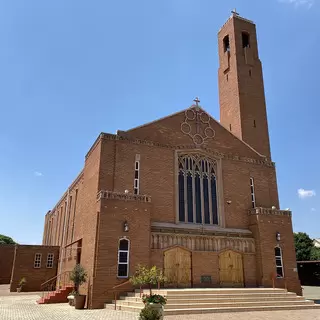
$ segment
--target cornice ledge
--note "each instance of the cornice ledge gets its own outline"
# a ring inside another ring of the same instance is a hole
[[[222,235],[229,234],[227,235],[247,236],[251,236],[252,232],[247,229],[228,228],[224,228],[214,225],[207,225],[191,224],[181,223],[177,224],[173,223],[157,222],[152,222],[151,224],[152,232],[155,232],[159,230],[173,232],[173,233],[182,231],[192,233],[202,233],[204,234],[209,233],[213,233],[218,236],[218,235]]]

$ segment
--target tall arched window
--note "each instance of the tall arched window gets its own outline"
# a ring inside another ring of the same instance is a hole
[[[121,278],[127,278],[129,274],[129,253],[130,243],[128,239],[123,238],[119,240],[118,253],[118,277]]]
[[[179,198],[179,221],[189,223],[212,224],[218,224],[217,197],[216,168],[216,162],[201,155],[195,154],[191,154],[187,155],[179,155],[178,158],[179,171],[178,176],[178,186],[179,190],[178,194]]]
[[[276,270],[277,278],[282,278],[284,277],[283,264],[282,251],[280,247],[275,247],[275,254]]]

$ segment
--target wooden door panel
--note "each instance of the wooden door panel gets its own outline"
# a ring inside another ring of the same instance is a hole
[[[188,251],[178,247],[165,251],[164,256],[164,273],[167,279],[168,284],[171,284],[178,287],[183,286],[181,287],[186,287],[190,286],[191,280],[191,253]]]
[[[229,286],[233,287],[236,286],[243,287],[243,273],[242,254],[230,250],[222,252],[219,256],[220,279],[220,286]]]
[[[178,281],[178,274],[176,266],[177,262],[176,261],[177,256],[176,252],[176,248],[172,248],[174,249],[169,250],[164,253],[164,274],[167,279],[167,282],[170,283],[176,284]]]

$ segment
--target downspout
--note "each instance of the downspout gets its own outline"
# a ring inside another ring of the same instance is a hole
[[[68,188],[67,193],[67,202],[65,214],[64,221],[63,233],[62,237],[61,252],[60,259],[60,263],[58,275],[61,274],[62,266],[63,255],[65,250],[64,246],[65,236],[65,232],[67,220],[67,214],[69,214],[69,200],[70,188]]]

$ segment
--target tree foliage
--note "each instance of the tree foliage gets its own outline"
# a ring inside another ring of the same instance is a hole
[[[149,285],[150,293],[151,295],[151,286],[156,284],[165,282],[165,278],[163,274],[163,271],[155,266],[154,266],[150,268],[146,266],[138,264],[136,268],[135,274],[130,278],[130,282],[134,285],[137,285],[141,287],[145,285]]]
[[[3,244],[16,244],[16,243],[11,237],[0,234],[0,245]]]
[[[76,264],[70,275],[70,280],[73,281],[74,285],[74,289],[77,295],[79,292],[79,288],[82,284],[86,282],[87,278],[87,273],[84,268],[80,264]]]
[[[320,260],[320,248],[318,247],[314,247],[311,249],[310,256],[310,260],[314,261],[315,260]]]
[[[318,252],[314,246],[313,241],[308,235],[308,234],[301,232],[297,232],[299,233],[294,233],[294,240],[295,244],[296,254],[297,261],[302,261],[317,260],[315,259],[311,259],[311,257],[316,257],[318,253]]]

